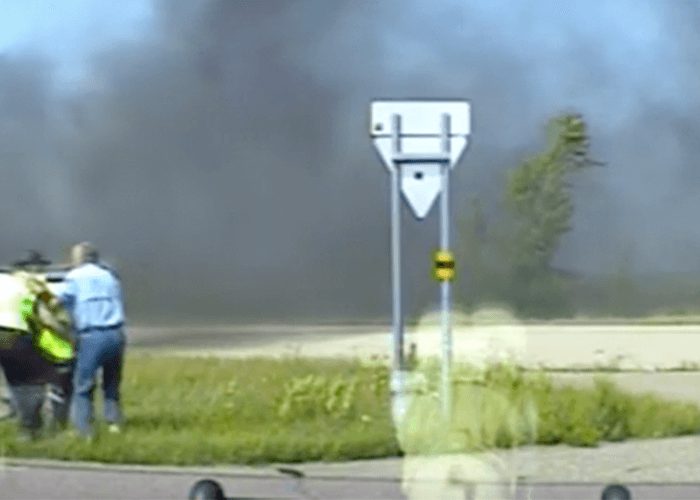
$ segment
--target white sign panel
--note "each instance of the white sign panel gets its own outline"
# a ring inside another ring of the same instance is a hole
[[[455,165],[468,145],[468,140],[471,130],[471,116],[469,103],[465,101],[389,101],[375,101],[371,103],[371,112],[370,135],[387,168],[393,168],[392,153],[392,117],[397,114],[400,118],[400,148],[402,153],[411,154],[437,154],[441,152],[441,122],[443,113],[450,117],[449,141],[450,145],[450,167]]]
[[[399,168],[401,177],[401,190],[405,199],[420,220],[426,216],[441,190],[441,170],[446,161],[451,169],[458,161],[467,146],[470,132],[470,107],[467,101],[386,101],[372,101],[371,112],[370,134],[374,144],[385,165],[390,171]],[[448,117],[447,123],[443,124],[444,116]],[[394,125],[398,125],[398,130],[394,130]]]
[[[401,167],[401,190],[404,197],[413,211],[417,218],[422,219],[428,214],[437,197],[440,193],[442,188],[442,174],[440,165],[432,164],[409,164]]]
[[[436,100],[432,101],[414,100],[401,101],[397,100],[386,100],[371,102],[371,137],[391,136],[391,123],[392,115],[396,114],[400,116],[402,121],[402,135],[406,137],[415,136],[432,136],[439,135],[441,130],[440,126],[441,114],[448,114],[451,120],[450,135],[466,137],[470,135],[470,107],[467,101]]]

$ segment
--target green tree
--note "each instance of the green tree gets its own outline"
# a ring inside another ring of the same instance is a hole
[[[510,289],[508,293],[510,300],[519,312],[540,316],[563,313],[568,311],[566,281],[552,267],[552,261],[564,234],[570,230],[574,207],[572,196],[571,175],[595,163],[588,157],[589,143],[586,124],[579,114],[564,114],[551,120],[548,127],[548,143],[545,151],[528,159],[509,174],[506,191],[506,205],[513,218],[514,227],[510,246]]]

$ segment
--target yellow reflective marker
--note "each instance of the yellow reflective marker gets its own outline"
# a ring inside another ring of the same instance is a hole
[[[438,281],[452,281],[455,276],[455,259],[451,251],[439,250],[434,253],[434,265],[433,272],[434,278]]]

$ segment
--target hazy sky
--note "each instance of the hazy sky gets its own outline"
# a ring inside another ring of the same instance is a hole
[[[454,212],[462,214],[472,198],[480,197],[487,206],[496,206],[503,189],[503,173],[543,145],[546,119],[564,110],[580,110],[590,123],[594,155],[608,164],[577,179],[577,219],[558,256],[561,266],[588,273],[609,272],[627,258],[638,271],[700,271],[700,232],[695,222],[700,211],[700,172],[697,165],[700,119],[697,80],[700,68],[699,3],[680,0],[533,1],[483,0],[353,0],[185,1],[0,0],[0,165],[5,173],[0,219],[4,234],[0,260],[9,261],[24,248],[36,247],[57,259],[74,240],[93,239],[124,272],[135,314],[229,317],[284,314],[345,316],[388,314],[388,216],[387,177],[367,138],[368,101],[377,97],[447,97],[471,99],[474,112],[473,142],[454,176]],[[429,253],[438,238],[434,216],[422,224],[407,224],[408,302],[414,310],[426,307],[434,298],[434,284],[428,280]]]
[[[37,50],[50,56],[56,64],[55,75],[57,82],[64,85],[75,84],[84,76],[85,61],[97,47],[110,44],[127,42],[143,36],[144,32],[148,30],[153,12],[151,2],[140,0],[127,0],[115,2],[88,0],[3,0],[0,4],[0,53],[14,55]]]

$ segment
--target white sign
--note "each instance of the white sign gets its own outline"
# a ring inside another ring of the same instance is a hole
[[[414,212],[417,218],[422,219],[428,214],[437,197],[440,193],[442,189],[442,166],[433,164],[409,164],[401,167],[401,191],[404,197]]]
[[[374,144],[388,170],[400,169],[401,185],[401,192],[417,218],[422,219],[428,214],[442,188],[442,170],[446,167],[453,168],[468,145],[468,139],[470,132],[470,107],[467,101],[394,101],[372,101],[371,112],[370,134]]]

